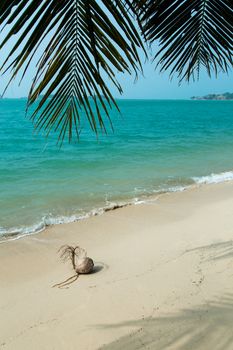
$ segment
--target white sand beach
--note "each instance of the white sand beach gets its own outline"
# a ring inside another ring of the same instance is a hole
[[[0,349],[24,350],[31,349],[45,350],[60,349],[71,350],[75,349],[84,350],[106,349],[117,350],[151,349],[208,350],[233,349],[233,182],[195,187],[183,192],[161,195],[157,200],[116,210],[78,222],[50,227],[42,233],[7,242],[0,244]],[[95,273],[80,277],[74,282],[63,288],[51,288],[55,284],[61,282],[73,275],[71,264],[61,262],[57,251],[64,244],[79,245],[87,250],[89,256],[93,258],[96,266]]]

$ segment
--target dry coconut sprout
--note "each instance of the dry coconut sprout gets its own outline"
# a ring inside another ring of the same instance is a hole
[[[59,252],[61,253],[60,256],[63,262],[70,261],[75,272],[75,275],[72,276],[63,282],[54,285],[53,287],[57,287],[61,288],[67,286],[67,285],[72,283],[77,280],[80,274],[88,274],[92,272],[94,267],[94,263],[92,259],[88,257],[86,251],[82,248],[78,246],[73,247],[68,245],[67,245],[60,247]]]

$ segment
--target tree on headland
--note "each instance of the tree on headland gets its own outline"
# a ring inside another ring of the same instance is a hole
[[[219,94],[210,94],[203,96],[199,97],[201,96],[195,96],[191,97],[191,99],[196,100],[233,100],[233,93],[225,92],[227,93]]]
[[[117,73],[137,74],[143,70],[138,50],[143,50],[146,56],[146,47],[158,42],[158,49],[153,56],[157,66],[162,71],[169,71],[171,77],[178,76],[180,81],[199,78],[201,66],[205,68],[210,77],[213,72],[216,76],[220,71],[227,72],[233,65],[232,54],[233,4],[233,0],[64,0],[0,0],[0,30],[4,30],[5,35],[0,44],[1,53],[10,39],[15,38],[14,44],[0,68],[2,73],[11,69],[11,78],[9,84],[18,74],[23,79],[37,52],[43,48],[37,63],[35,74],[29,93],[27,108],[39,100],[31,116],[35,127],[49,134],[51,130],[57,131],[59,140],[63,141],[67,134],[69,141],[75,136],[79,136],[81,110],[85,113],[93,131],[97,133],[98,127],[105,131],[104,114],[110,119],[110,108],[117,105],[106,82],[109,79],[121,94],[122,89],[117,79]]]

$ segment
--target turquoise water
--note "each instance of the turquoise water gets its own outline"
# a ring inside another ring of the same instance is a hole
[[[61,149],[56,146],[56,137],[47,139],[40,135],[35,135],[30,121],[25,118],[25,99],[0,100],[0,234],[25,233],[43,229],[45,225],[71,221],[92,214],[116,203],[136,202],[158,192],[181,190],[186,186],[196,182],[218,182],[233,178],[233,101],[122,100],[118,101],[122,113],[121,117],[116,111],[111,112],[114,126],[114,133],[109,130],[109,134],[98,139],[89,130],[84,123],[79,143],[71,145],[65,144]]]

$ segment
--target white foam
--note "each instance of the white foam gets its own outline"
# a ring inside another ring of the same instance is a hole
[[[94,209],[88,212],[80,214],[68,216],[55,216],[49,215],[42,218],[40,222],[30,226],[20,227],[21,228],[14,227],[7,230],[1,227],[0,228],[0,243],[2,243],[11,240],[16,240],[25,236],[38,233],[42,231],[47,227],[52,225],[56,225],[75,222],[84,219],[94,216],[103,214],[107,209],[112,210],[116,204],[111,203],[111,205],[102,208]],[[122,206],[126,204],[120,204]]]
[[[198,184],[209,184],[220,183],[233,180],[233,171],[230,171],[221,173],[217,174],[214,174],[214,173],[208,176],[196,177],[191,178]]]
[[[34,224],[34,225],[26,227],[16,228],[12,228],[8,230],[1,228],[0,229],[0,244],[10,240],[15,240],[23,237],[29,235],[35,234],[40,232],[44,230],[46,226],[43,221],[42,222]]]
[[[189,187],[187,186],[173,186],[168,188],[168,192],[180,192],[184,191]]]

